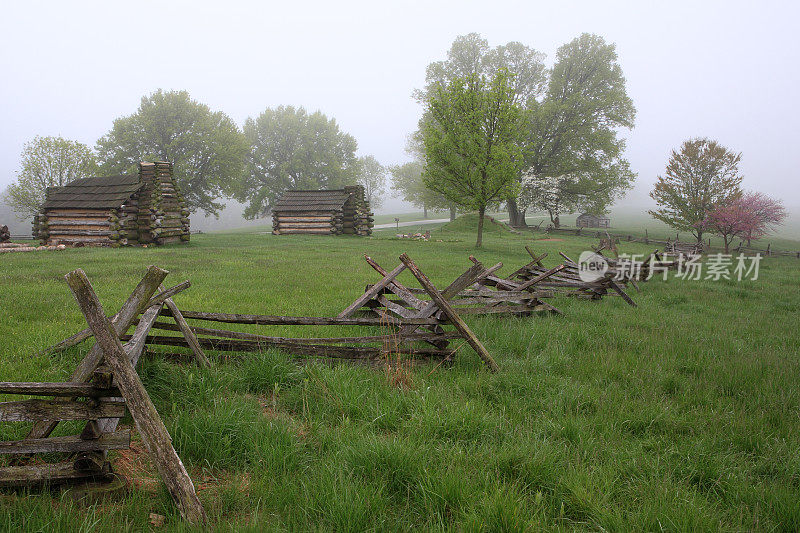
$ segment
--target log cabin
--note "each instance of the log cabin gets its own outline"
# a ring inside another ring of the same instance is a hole
[[[173,166],[169,161],[141,162],[137,174],[78,179],[62,187],[48,187],[45,201],[39,215],[35,218],[33,232],[45,245],[65,244],[75,246],[126,246],[140,244],[162,244],[188,242],[190,237],[189,211],[173,177]]]
[[[371,235],[374,223],[373,214],[366,199],[363,186],[357,185],[333,190],[287,190],[272,207],[273,235],[300,234],[336,235],[342,234]]]
[[[603,228],[608,228],[610,224],[610,219],[604,216],[588,213],[583,213],[576,218],[576,227]]]

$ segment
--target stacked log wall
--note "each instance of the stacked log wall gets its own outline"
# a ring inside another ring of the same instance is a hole
[[[190,238],[190,230],[189,211],[186,207],[184,199],[173,177],[173,167],[171,162],[156,162],[154,163],[141,163],[140,168],[141,179],[145,184],[139,195],[139,204],[138,219],[140,242],[162,244],[188,242]]]
[[[107,246],[112,244],[112,209],[90,209],[64,208],[62,209],[50,209],[40,215],[37,220],[36,231],[39,238],[44,245],[53,245],[62,244],[73,245]]]
[[[369,203],[366,199],[364,187],[359,185],[345,187],[344,189],[350,196],[345,204],[343,208],[343,216],[344,220],[343,229],[343,233],[365,236],[371,235],[374,222],[374,216],[370,209]]]
[[[140,163],[139,168],[140,179],[144,184],[138,194],[137,213],[137,221],[139,237],[139,242],[143,244],[149,244],[154,242],[152,233],[153,223],[155,216],[151,209],[155,187],[155,163]]]
[[[273,234],[318,234],[322,235],[339,234],[342,232],[342,217],[341,212],[327,211],[304,211],[300,212],[286,211],[273,213]]]

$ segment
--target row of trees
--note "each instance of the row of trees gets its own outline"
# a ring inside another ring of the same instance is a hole
[[[584,34],[559,48],[552,68],[545,68],[543,54],[516,41],[492,48],[476,33],[456,38],[445,60],[432,63],[427,69],[425,86],[414,94],[424,108],[418,132],[411,137],[409,152],[415,160],[405,165],[390,168],[396,191],[418,207],[439,209],[456,207],[481,213],[505,203],[512,225],[524,226],[526,209],[547,210],[553,223],[558,226],[560,213],[582,209],[603,212],[632,185],[635,176],[623,156],[625,143],[617,132],[634,127],[635,109],[628,95],[614,46],[596,35]],[[477,242],[480,247],[482,229],[479,224]]]
[[[25,145],[17,179],[6,191],[7,200],[21,218],[29,218],[39,211],[47,187],[64,185],[75,179],[99,174],[109,175],[133,172],[141,160],[167,160],[174,163],[175,175],[191,210],[216,215],[221,208],[220,197],[231,197],[246,204],[245,217],[252,218],[265,216],[278,196],[288,188],[336,188],[357,183],[362,183],[373,206],[379,206],[386,179],[386,170],[373,156],[356,157],[357,143],[352,136],[341,131],[337,123],[320,112],[308,113],[305,109],[288,106],[265,110],[259,117],[247,119],[242,130],[228,116],[192,99],[186,91],[158,91],[143,98],[136,113],[115,120],[110,131],[98,140],[94,149],[83,144],[58,137],[38,137]]]
[[[413,93],[424,109],[417,131],[408,140],[409,163],[384,168],[373,156],[356,157],[357,141],[324,114],[290,106],[268,109],[255,118],[248,118],[241,130],[230,117],[192,99],[186,91],[158,91],[143,98],[136,113],[115,120],[110,131],[98,140],[94,148],[60,138],[38,137],[26,145],[17,182],[8,188],[7,199],[19,214],[27,218],[39,211],[46,187],[63,185],[84,175],[130,173],[141,160],[165,159],[174,162],[176,177],[192,210],[215,214],[221,208],[220,197],[231,197],[246,204],[246,218],[266,216],[279,195],[288,188],[335,188],[361,182],[372,205],[379,206],[389,170],[394,193],[424,210],[468,210],[482,214],[505,203],[512,225],[524,226],[526,210],[547,211],[554,226],[559,226],[559,214],[581,210],[602,213],[632,185],[635,176],[624,156],[625,143],[618,132],[633,127],[635,112],[614,47],[597,35],[584,34],[559,48],[552,68],[545,68],[544,55],[516,41],[492,48],[474,32],[456,39],[444,60],[428,65],[425,86]],[[692,139],[672,154],[666,171],[651,194],[660,206],[650,214],[680,230],[694,233],[699,242],[707,232],[721,234],[727,245],[735,236],[754,239],[781,222],[786,210],[763,195],[743,194],[738,166],[741,156],[708,139]],[[483,216],[479,217],[477,245],[481,245]]]
[[[734,238],[742,238],[750,246],[752,241],[772,232],[785,218],[787,213],[782,203],[761,193],[742,191],[741,184],[743,177],[739,169],[742,154],[733,152],[715,141],[704,137],[685,141],[679,150],[672,150],[665,174],[659,177],[650,195],[659,205],[658,209],[649,211],[652,216],[679,230],[691,232],[700,243],[706,233],[719,235],[723,240],[726,253]]]
[[[515,41],[492,49],[477,33],[457,38],[444,61],[432,63],[428,68],[425,87],[414,94],[425,108],[409,150],[415,161],[389,170],[395,175],[395,186],[407,200],[423,207],[456,206],[479,213],[477,246],[481,246],[484,211],[505,202],[512,225],[524,226],[526,209],[548,212],[554,226],[559,227],[559,214],[583,210],[601,214],[631,187],[635,176],[624,156],[625,141],[618,136],[619,131],[632,128],[636,110],[628,96],[614,46],[595,35],[584,34],[559,48],[552,69],[544,68],[543,55]],[[773,230],[787,215],[781,203],[757,192],[744,193],[740,188],[742,177],[738,168],[742,156],[708,139],[691,139],[673,153],[664,176],[660,176],[651,195],[660,206],[649,213],[675,228],[693,233],[700,242],[706,232],[722,236],[727,251],[732,238],[756,239]]]

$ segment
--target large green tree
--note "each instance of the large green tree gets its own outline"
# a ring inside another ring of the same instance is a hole
[[[96,158],[91,148],[79,142],[52,136],[43,137],[38,136],[24,145],[16,181],[7,188],[6,200],[21,220],[31,218],[38,213],[45,199],[45,195],[47,187],[63,186],[74,180],[92,175],[97,172]]]
[[[593,196],[592,204],[603,210],[630,187],[635,176],[624,157],[624,141],[618,137],[618,130],[632,127],[636,111],[626,92],[624,76],[618,63],[615,47],[596,35],[584,34],[559,48],[554,66],[550,69],[545,68],[543,54],[515,41],[493,48],[479,34],[473,33],[456,38],[445,60],[432,63],[427,67],[425,88],[415,92],[416,99],[425,104],[435,88],[457,77],[472,74],[492,75],[503,67],[513,74],[512,89],[525,113],[525,134],[523,144],[527,160],[516,178],[519,182],[570,175],[572,181],[581,187],[570,187],[571,198],[563,196],[569,204],[583,203],[589,195]],[[516,197],[506,198],[511,225],[525,225],[525,208],[518,206]],[[548,183],[537,189],[549,188]],[[424,114],[421,123],[429,118]]]
[[[276,199],[287,189],[305,189],[338,188],[356,183],[360,166],[356,155],[357,143],[354,137],[341,131],[335,120],[318,111],[310,114],[305,109],[291,106],[281,106],[274,109],[268,109],[255,118],[248,118],[244,127],[245,136],[250,145],[244,186],[235,197],[241,201],[248,202],[244,217],[249,218],[268,215]]]
[[[731,200],[740,197],[742,176],[738,167],[741,160],[741,153],[735,153],[714,140],[703,138],[696,138],[685,141],[679,149],[672,152],[664,175],[658,177],[657,181],[650,195],[659,205],[658,209],[649,211],[652,216],[679,230],[691,232],[701,243],[705,230],[705,221],[716,206],[724,205]]]
[[[424,88],[413,92],[416,99],[427,108],[430,99],[438,87],[443,87],[455,79],[473,75],[494,77],[500,69],[504,69],[512,75],[509,83],[518,105],[524,109],[542,95],[547,81],[547,73],[544,63],[545,55],[519,42],[514,41],[491,48],[487,40],[475,32],[456,37],[447,54],[446,59],[431,63],[426,70],[426,82]],[[518,213],[515,196],[504,199],[507,203],[512,223],[517,223]],[[420,122],[420,129],[424,128],[424,124],[429,118],[428,112],[423,112]],[[454,206],[445,200],[446,206],[454,218]],[[521,181],[522,176],[521,168],[516,180]]]
[[[521,110],[517,104],[517,98],[511,85],[511,77],[505,69],[501,69],[491,78],[476,74],[454,79],[446,87],[438,86],[430,97],[428,108],[429,119],[423,122],[422,138],[426,156],[426,163],[423,178],[427,186],[454,203],[479,213],[476,246],[481,247],[484,218],[486,209],[513,194],[521,161],[521,154],[518,143]]]
[[[533,180],[564,176],[572,177],[572,185],[563,190],[566,205],[590,204],[594,210],[603,211],[617,198],[632,186],[635,176],[624,156],[625,142],[619,135],[620,129],[630,129],[634,126],[635,108],[627,93],[625,81],[614,46],[597,35],[583,34],[558,49],[555,64],[550,71],[545,96],[540,100],[529,101],[526,116],[525,152],[526,156],[525,175]]]
[[[386,183],[386,168],[372,155],[359,157],[359,166],[357,178],[357,182],[364,187],[366,198],[372,209],[380,208],[383,203],[383,196]]]
[[[165,91],[159,90],[143,98],[137,113],[115,120],[112,129],[97,142],[97,151],[104,173],[125,173],[134,171],[139,162],[149,160],[166,160],[173,163],[175,178],[191,211],[201,210],[208,214],[216,214],[224,205],[216,201],[220,196],[237,193],[241,186],[247,144],[239,128],[230,117],[192,99],[187,91]]]

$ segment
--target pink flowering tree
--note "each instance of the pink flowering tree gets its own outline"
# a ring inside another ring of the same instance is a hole
[[[748,248],[751,244],[751,240],[756,240],[774,231],[776,227],[782,224],[787,215],[787,212],[781,201],[772,198],[762,193],[754,192],[748,192],[742,197],[741,201],[751,215],[748,217],[749,223],[741,234],[742,238],[746,239]]]
[[[761,193],[753,192],[748,192],[730,201],[716,205],[702,222],[703,229],[715,233],[723,238],[725,253],[729,253],[729,247],[734,238],[739,237],[746,240],[749,247],[751,241],[760,238],[774,230],[776,226],[780,225],[786,216],[786,211],[781,202]]]
[[[724,243],[725,253],[729,253],[729,246],[735,237],[742,236],[748,227],[752,226],[751,213],[742,204],[741,199],[737,199],[728,203],[718,205],[713,208],[702,223],[703,228],[722,237]]]

